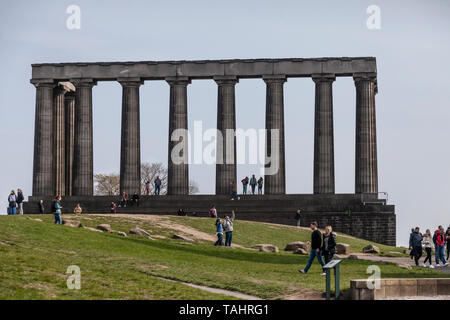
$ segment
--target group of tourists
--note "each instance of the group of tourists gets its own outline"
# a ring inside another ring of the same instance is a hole
[[[412,228],[409,240],[410,254],[411,259],[414,259],[416,266],[419,266],[419,261],[423,254],[423,249],[425,249],[426,257],[422,263],[422,267],[427,267],[426,263],[429,262],[429,268],[434,268],[432,261],[432,250],[435,249],[435,261],[436,267],[440,267],[440,261],[444,267],[448,266],[447,260],[450,258],[450,225],[445,232],[443,227],[439,226],[432,236],[430,229],[426,230],[425,234],[420,233],[420,227]],[[447,256],[445,259],[445,246],[447,249]]]
[[[317,258],[318,262],[322,267],[322,275],[326,275],[325,271],[323,268],[327,263],[331,261],[336,251],[336,234],[332,232],[332,226],[326,226],[323,235],[318,228],[318,224],[314,221],[309,225],[312,231],[311,238],[311,246],[308,260],[306,265],[304,269],[300,269],[299,272],[303,274],[306,274],[310,268],[315,258]]]
[[[118,207],[122,207],[126,208],[128,204],[128,206],[133,206],[133,204],[136,204],[136,206],[139,206],[139,202],[140,198],[138,193],[136,191],[133,195],[130,200],[128,193],[127,194],[126,190],[122,190],[121,196]],[[112,201],[112,206],[115,205],[114,201],[113,203]],[[116,211],[117,207],[117,205],[115,209]]]
[[[247,194],[247,189],[248,185],[250,185],[252,193],[252,194],[256,194],[255,193],[256,186],[258,186],[258,194],[260,195],[262,194],[263,182],[264,181],[262,177],[261,177],[257,180],[254,174],[253,174],[251,178],[249,180],[249,177],[247,176],[243,179],[241,181],[243,188],[243,193],[244,195]]]
[[[7,214],[10,215],[14,215],[18,214],[23,215],[23,204],[24,198],[23,193],[21,189],[18,189],[16,194],[15,190],[11,190],[11,191],[8,197],[8,209]]]
[[[160,195],[160,193],[162,182],[158,175],[155,179],[154,182],[154,195]],[[145,189],[146,195],[150,195],[150,181],[147,180],[145,183]]]

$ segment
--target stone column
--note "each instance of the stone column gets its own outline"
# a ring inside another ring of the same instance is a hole
[[[187,130],[188,126],[187,111],[187,86],[191,81],[186,77],[174,77],[166,79],[170,86],[170,99],[169,122],[169,134],[168,157],[168,187],[167,194],[172,195],[185,195],[189,194],[188,154],[188,141]]]
[[[354,74],[354,78],[356,89],[356,139],[355,162],[355,193],[365,193],[374,194],[378,193],[377,155],[376,130],[375,95],[377,91],[376,78],[376,74]]]
[[[74,130],[75,108],[75,92],[67,92],[65,96],[65,192],[66,196],[72,196],[73,167],[74,140]]]
[[[65,195],[65,96],[66,90],[64,86],[58,85],[54,90],[54,106],[53,133],[54,131],[53,140],[54,182],[54,189],[56,195]]]
[[[313,75],[312,78],[315,83],[315,120],[314,143],[314,186],[313,188],[314,194],[331,194],[335,193],[334,151],[333,115],[333,103],[332,84],[335,80],[335,75],[330,75],[321,74],[319,75]]]
[[[214,78],[218,86],[218,98],[217,121],[217,127],[218,133],[216,153],[216,195],[230,195],[232,192],[232,181],[236,180],[237,171],[236,160],[236,139],[235,135],[236,127],[235,100],[235,86],[238,81],[236,77],[221,76]]]
[[[137,78],[135,79],[118,79],[123,88],[122,105],[121,147],[120,178],[120,191],[124,190],[131,195],[135,193],[140,194],[141,180],[141,176],[140,141],[140,116],[139,93],[139,87],[143,82]]]
[[[93,196],[93,133],[92,110],[92,89],[96,82],[91,79],[76,79],[71,81],[74,85],[76,89],[75,96],[75,111],[74,134],[74,148],[73,171],[73,181],[72,194],[75,196]]]
[[[31,82],[36,88],[35,128],[34,143],[33,178],[33,188],[32,192],[33,196],[49,196],[54,195],[54,190],[53,143],[53,123],[54,119],[53,100],[53,89],[55,85],[53,81],[43,82],[32,80]]]
[[[271,161],[265,165],[264,194],[285,194],[285,151],[284,128],[284,107],[283,86],[286,81],[286,77],[282,75],[276,75],[274,76],[264,76],[263,79],[266,84],[266,155]]]

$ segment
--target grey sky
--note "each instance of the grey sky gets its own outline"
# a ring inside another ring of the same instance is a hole
[[[405,245],[410,227],[434,228],[439,224],[450,225],[449,139],[450,133],[449,77],[450,71],[450,2],[446,1],[294,1],[113,1],[32,1],[2,0],[0,14],[0,112],[3,153],[0,159],[0,195],[4,196],[4,208],[7,195],[11,189],[23,188],[27,197],[31,191],[35,89],[29,82],[31,75],[30,63],[49,62],[158,60],[351,56],[373,56],[377,58],[379,90],[376,100],[380,191],[389,191],[389,201],[396,204],[398,243]],[[290,79],[285,85],[285,93],[287,193],[312,193],[314,84],[311,79]],[[117,82],[103,82],[94,88],[94,172],[119,172],[121,88]],[[341,194],[354,192],[355,90],[352,78],[338,78],[334,84],[336,191]],[[141,119],[142,161],[167,163],[167,143],[169,86],[162,82],[147,82],[141,88]],[[237,128],[264,128],[265,86],[261,80],[241,80],[236,88]],[[189,126],[196,120],[202,120],[204,129],[216,127],[217,86],[213,81],[199,80],[188,86]],[[201,193],[214,193],[215,165],[190,165],[190,177],[199,183]],[[66,9],[71,3],[81,7],[81,30],[67,30],[66,25]],[[367,7],[374,4],[381,8],[381,30],[370,30],[366,28]],[[257,165],[239,165],[238,177],[259,172]]]

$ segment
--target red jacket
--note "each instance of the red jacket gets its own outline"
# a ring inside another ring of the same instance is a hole
[[[445,245],[445,241],[444,234],[443,236],[440,232],[440,230],[436,230],[435,232],[436,236],[436,242],[437,246],[442,247]]]

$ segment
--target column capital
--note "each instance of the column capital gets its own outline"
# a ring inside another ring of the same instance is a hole
[[[97,84],[97,81],[93,79],[89,78],[73,78],[75,79],[70,79],[70,82],[76,87],[74,88],[81,87],[91,87],[91,88]]]
[[[355,83],[361,81],[369,81],[376,82],[377,80],[377,74],[375,73],[355,73],[353,74],[353,78],[355,82]]]
[[[44,87],[53,88],[57,85],[56,84],[54,80],[55,79],[31,79],[30,82],[32,84],[37,88],[40,87]]]
[[[117,80],[122,86],[123,87],[137,87],[141,86],[144,82],[141,78],[137,77],[128,77],[130,78],[125,77],[123,78],[117,78]]]
[[[228,76],[224,75],[226,76],[214,76],[213,78],[214,80],[219,86],[224,85],[234,85],[239,82],[239,79],[235,76]]]
[[[336,78],[335,74],[312,74],[311,76],[312,80],[316,83],[323,82],[333,82],[337,79]]]
[[[166,77],[165,80],[166,81],[170,84],[168,85],[187,85],[191,83],[191,79],[188,78],[190,77],[181,76],[178,76],[174,77]]]
[[[287,81],[287,79],[286,75],[263,75],[262,78],[264,81],[264,82],[268,84],[273,83],[283,83]]]

